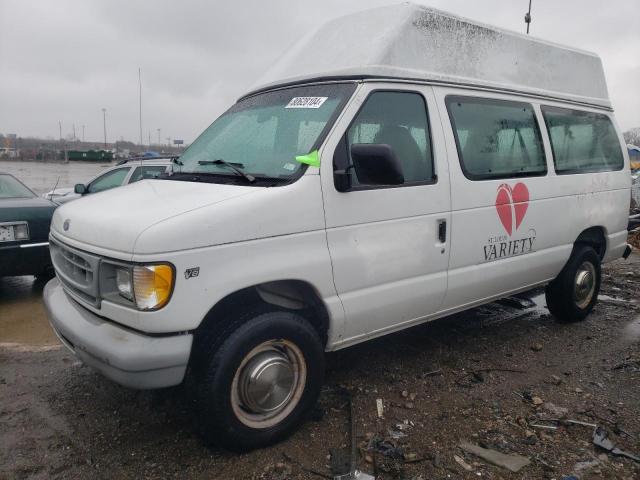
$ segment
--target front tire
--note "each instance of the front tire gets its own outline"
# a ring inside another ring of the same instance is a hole
[[[597,300],[601,284],[601,265],[599,256],[592,247],[585,245],[576,245],[570,259],[558,276],[546,288],[545,294],[548,308],[557,320],[563,322],[574,322],[584,320],[593,308]]]
[[[248,312],[234,320],[237,328],[230,332],[225,332],[226,338],[206,340],[199,345],[198,363],[195,367],[198,415],[201,434],[208,443],[234,451],[245,451],[269,445],[286,438],[303,422],[317,401],[324,376],[324,355],[322,343],[315,329],[301,316],[291,312],[261,308],[256,311]],[[208,347],[214,351],[207,352]]]

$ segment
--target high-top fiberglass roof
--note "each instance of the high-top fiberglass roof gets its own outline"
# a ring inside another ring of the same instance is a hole
[[[407,3],[359,12],[332,20],[301,39],[269,70],[251,90],[253,92],[284,84],[341,78],[395,78],[486,87],[522,92],[608,107],[610,103],[601,61],[595,54],[489,26],[434,9]]]

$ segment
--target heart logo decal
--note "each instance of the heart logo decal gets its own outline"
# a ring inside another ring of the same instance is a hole
[[[498,187],[495,205],[499,219],[510,237],[520,226],[524,218],[528,208],[529,198],[529,191],[525,184],[521,183],[517,183],[513,188],[507,184],[502,184]]]

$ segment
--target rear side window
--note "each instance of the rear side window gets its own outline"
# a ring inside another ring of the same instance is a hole
[[[351,125],[347,133],[347,152],[352,144],[386,144],[390,145],[401,164],[406,184],[416,184],[434,182],[434,171],[429,128],[425,100],[420,94],[412,92],[382,91],[374,91],[368,98]],[[360,184],[354,171],[352,179],[354,185]]]
[[[550,138],[556,172],[562,174],[619,170],[623,168],[624,162],[620,143],[614,127],[609,117],[603,114],[552,107],[541,107]]]
[[[145,179],[152,179],[156,178],[167,170],[167,166],[143,166],[141,167],[137,167],[133,173],[130,178],[129,183],[133,183]]]
[[[469,97],[447,96],[446,102],[456,142],[458,153],[463,171],[466,177],[473,180],[478,180],[527,176],[545,175],[547,171],[545,155],[539,127],[532,106],[525,103]]]

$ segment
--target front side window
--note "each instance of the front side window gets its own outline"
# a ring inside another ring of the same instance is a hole
[[[119,168],[106,173],[97,178],[89,185],[88,190],[89,193],[95,193],[121,186],[126,178],[129,168]]]
[[[620,143],[614,127],[611,121],[606,115],[596,113],[552,107],[542,107],[542,111],[549,134],[553,153],[555,168],[557,173],[576,173],[620,170],[625,165]]]
[[[295,87],[263,93],[240,101],[221,116],[194,142],[180,158],[180,173],[198,173],[231,176],[236,175],[231,168],[218,160],[222,160],[257,178],[294,179],[304,166],[295,157],[308,154],[318,148],[341,109],[356,88],[354,83],[331,84]]]
[[[35,196],[33,192],[12,176],[4,174],[0,174],[0,199],[17,198],[30,198]]]
[[[448,96],[446,102],[456,142],[459,157],[464,174],[470,179],[477,180],[542,175],[546,174],[547,170],[542,139],[532,106],[528,104],[501,100],[470,97]]]
[[[423,96],[417,93],[410,92],[376,91],[369,96],[347,131],[347,153],[353,144],[387,144],[392,148],[402,167],[405,184],[412,184],[430,182],[434,180],[434,170],[429,127],[426,106]],[[354,170],[352,177],[352,182],[354,186],[360,183]]]

